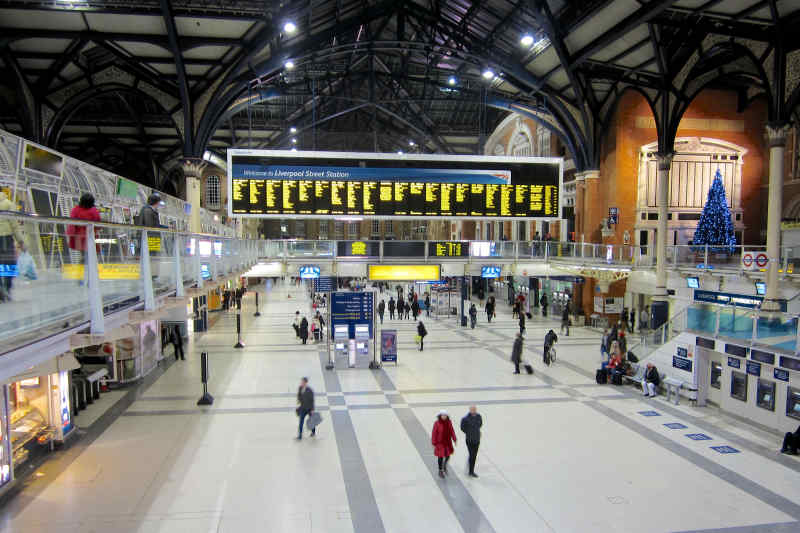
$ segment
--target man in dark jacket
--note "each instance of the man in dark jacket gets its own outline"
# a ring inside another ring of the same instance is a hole
[[[390,297],[390,299],[388,305],[390,320],[394,320],[395,308],[395,302],[394,297]]]
[[[645,374],[642,381],[642,387],[644,396],[648,397],[650,396],[655,397],[657,388],[660,383],[660,377],[657,369],[653,364],[648,362],[646,368]]]
[[[495,311],[495,306],[493,297],[489,297],[485,306],[485,310],[487,315],[487,319],[488,323],[491,323],[491,319],[493,318]]]
[[[477,309],[474,303],[472,303],[469,310],[470,324],[472,329],[474,329],[477,321]]]
[[[793,455],[798,455],[798,447],[800,447],[800,425],[794,433],[788,432],[785,434],[782,447],[781,452]]]
[[[183,348],[183,341],[179,325],[175,325],[172,331],[171,342],[174,347],[174,352],[175,358],[177,361],[180,355],[180,360],[185,360]]]
[[[415,299],[412,304],[411,306],[411,310],[413,317],[414,320],[416,320],[418,315],[420,314],[420,310],[418,301]]]
[[[423,351],[424,339],[424,337],[427,335],[427,331],[421,319],[418,323],[417,329],[417,333],[420,338],[420,343],[419,341],[420,346],[419,351]]]
[[[297,399],[298,407],[296,411],[299,417],[299,426],[297,440],[301,440],[302,436],[304,421],[305,417],[312,414],[314,410],[314,392],[312,388],[308,386],[308,377],[302,377],[297,394]],[[315,429],[311,429],[311,436],[315,436]]]
[[[522,360],[523,342],[522,335],[518,334],[514,342],[511,359],[515,366],[515,370],[514,374],[520,374],[520,364]]]
[[[540,304],[542,309],[542,316],[545,317],[547,316],[548,302],[547,296],[543,295],[540,300]]]
[[[159,227],[166,227],[161,225],[158,213],[156,210],[156,206],[160,205],[161,198],[158,194],[154,193],[148,197],[147,204],[141,208],[136,220],[136,224],[141,226],[158,228]]]
[[[551,360],[550,355],[550,351],[554,343],[556,343],[558,339],[557,336],[552,329],[546,334],[544,341],[543,358],[544,363],[549,367]]]
[[[524,334],[525,330],[525,315],[524,313],[520,311],[519,314],[519,321],[520,335]]]
[[[383,319],[385,310],[385,303],[382,299],[378,306],[378,312],[381,324],[383,323]]]
[[[482,426],[482,419],[481,415],[477,413],[477,409],[474,405],[470,406],[468,414],[463,417],[461,421],[460,428],[465,434],[465,438],[469,453],[469,476],[475,478],[479,477],[474,472],[481,434],[480,430]]]
[[[424,301],[426,312],[426,317],[430,317],[431,300],[429,294],[426,294]]]

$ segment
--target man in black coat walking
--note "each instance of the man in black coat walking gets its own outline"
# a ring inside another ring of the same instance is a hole
[[[382,299],[378,306],[378,312],[381,324],[383,323],[383,319],[385,310],[385,303]]]
[[[520,374],[520,364],[522,360],[523,343],[521,334],[518,334],[514,342],[511,359],[515,366],[515,370],[514,374]]]
[[[460,428],[465,434],[465,438],[469,453],[469,457],[468,461],[469,467],[469,476],[476,478],[478,477],[474,470],[481,436],[482,419],[481,415],[477,413],[477,409],[474,405],[470,406],[468,414],[463,417],[461,421]]]
[[[301,440],[302,436],[304,421],[305,417],[312,414],[314,410],[314,392],[312,388],[308,386],[308,377],[302,377],[297,394],[297,400],[298,406],[296,411],[299,418],[299,424],[297,440]],[[315,436],[315,429],[311,429],[311,436]]]
[[[388,302],[389,316],[390,320],[394,320],[395,308],[396,304],[394,298],[390,296],[389,304]]]
[[[183,348],[183,340],[179,326],[175,325],[172,331],[171,342],[174,347],[174,351],[175,359],[178,360],[178,359],[185,360]]]

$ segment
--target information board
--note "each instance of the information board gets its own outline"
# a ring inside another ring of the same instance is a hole
[[[337,282],[337,278],[332,276],[321,276],[313,280],[315,292],[325,293],[332,292],[336,289]]]
[[[373,314],[374,304],[373,297],[374,293],[370,292],[334,292],[331,296],[331,325],[335,330],[337,325],[342,326],[346,325],[348,329],[348,335],[350,339],[355,339],[355,328],[356,324],[368,324],[369,328],[369,336],[373,339]]]
[[[451,241],[440,241],[438,242],[428,242],[429,249],[427,254],[431,257],[469,257],[469,242]]]
[[[453,218],[488,217],[498,219],[561,218],[560,190],[562,177],[562,158],[471,156],[455,156],[414,154],[401,157],[385,154],[326,152],[295,152],[275,150],[228,150],[228,173],[230,190],[228,210],[230,216],[276,217],[337,216],[378,216],[388,218],[448,217]]]

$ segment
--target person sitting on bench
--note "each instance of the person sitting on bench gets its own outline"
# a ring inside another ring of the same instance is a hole
[[[798,455],[798,447],[800,447],[800,425],[794,433],[788,432],[785,434],[782,447],[781,452],[793,455]]]
[[[647,364],[645,373],[642,380],[643,395],[647,397],[651,396],[656,397],[656,390],[660,383],[660,377],[657,368],[652,363],[648,362]]]
[[[608,370],[611,376],[615,374],[623,374],[623,364],[622,357],[621,353],[617,352],[612,355],[610,360],[608,364]]]

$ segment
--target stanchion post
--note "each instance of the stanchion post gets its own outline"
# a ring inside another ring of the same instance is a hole
[[[257,290],[255,292],[255,300],[256,310],[254,314],[255,317],[258,317],[262,315],[259,311],[259,294]]]
[[[244,344],[242,343],[241,336],[241,299],[237,298],[237,307],[236,322],[237,338],[237,342],[234,346],[234,348],[240,349],[244,348]]]
[[[207,385],[209,376],[208,359],[208,352],[201,352],[201,379],[203,386],[203,396],[198,400],[197,405],[202,406],[212,405],[214,400],[212,396],[209,394]]]

